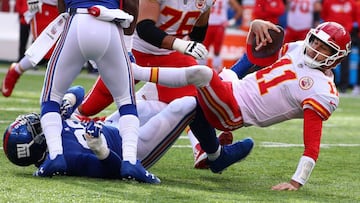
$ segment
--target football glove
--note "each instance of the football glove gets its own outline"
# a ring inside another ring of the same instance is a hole
[[[104,135],[101,135],[103,124],[104,123],[91,121],[87,124],[86,128],[85,132],[86,132],[85,138],[88,145],[91,150],[92,150],[99,160],[103,160],[109,156],[110,150],[107,146],[106,142],[103,142],[102,139],[104,139]]]
[[[192,41],[188,41],[176,38],[173,43],[173,49],[185,54],[193,57],[196,59],[206,59],[207,55],[208,55],[208,51],[204,45],[198,42]]]
[[[70,117],[73,112],[73,106],[69,100],[65,99],[62,102],[60,109],[60,113],[63,119],[67,119],[70,118]]]
[[[134,19],[135,18],[131,15],[122,10],[118,9],[110,9],[100,5],[96,5],[89,8],[88,9],[89,13],[94,16],[98,19],[100,20],[112,22],[116,22],[120,24],[122,28],[128,28]]]
[[[28,10],[33,13],[40,12],[41,14],[42,10],[42,0],[27,0]]]
[[[87,124],[85,131],[86,133],[95,138],[99,138],[101,134],[103,125],[103,123],[99,121],[97,122],[96,122],[92,120]]]

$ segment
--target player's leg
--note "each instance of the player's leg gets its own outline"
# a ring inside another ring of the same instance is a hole
[[[201,108],[198,108],[196,115],[202,123],[210,122],[212,127],[213,126],[218,129],[228,131],[234,130],[242,126],[243,124],[242,116],[236,101],[233,95],[231,84],[230,82],[223,82],[217,75],[213,69],[214,74],[208,86],[198,88],[198,98]],[[223,146],[220,152],[220,155],[218,154],[219,150],[215,153],[211,153],[213,148],[208,150],[205,143],[210,142],[201,136],[204,134],[196,134],[201,146],[208,155],[209,166],[213,173],[219,173],[230,165],[243,159],[248,156],[253,147],[253,143],[252,139],[248,138],[230,145]],[[214,144],[208,143],[209,146],[214,146]]]
[[[134,78],[137,80],[153,82],[159,84],[169,87],[180,87],[188,85],[194,85],[198,87],[202,87],[208,85],[211,79],[213,74],[212,69],[206,66],[200,65],[196,65],[188,67],[179,68],[157,67],[143,67],[133,64]]]
[[[229,129],[223,128],[223,123],[216,116],[215,111],[210,114],[205,112],[210,115],[206,119],[202,109],[206,107],[202,101],[204,107],[198,105],[195,118],[193,122],[191,122],[190,127],[196,137],[199,141],[202,149],[207,153],[210,165],[210,169],[215,173],[218,173],[234,163],[243,159],[249,154],[253,146],[253,141],[250,139],[246,139],[227,146],[221,147],[217,138],[215,131],[212,126],[215,126],[222,130],[232,130],[231,127],[237,128],[242,125],[242,121],[232,122],[230,126],[225,126]],[[207,67],[198,65],[190,67],[178,69],[164,68],[140,68],[136,67],[133,69],[136,77],[140,80],[151,81],[174,87],[181,85],[195,84],[200,90],[205,89],[211,85],[220,86],[218,90],[223,90],[221,85],[222,83],[220,79],[214,71]],[[234,109],[238,110],[238,108],[234,108],[237,102],[231,103],[232,107],[231,110],[236,112],[234,119],[242,116],[239,110],[237,113]],[[235,100],[232,95],[232,91],[230,91],[229,97],[232,102]],[[211,126],[208,120],[213,121]],[[209,107],[204,111],[210,111]],[[158,77],[149,77],[152,76],[156,75]],[[233,112],[228,112],[226,113],[233,114]],[[222,95],[227,95],[222,92],[221,92]]]
[[[237,162],[242,160],[247,157],[253,147],[253,143],[252,139],[248,138],[238,141],[231,145],[221,146],[216,136],[215,132],[211,130],[211,126],[207,120],[200,105],[197,105],[195,117],[193,121],[190,126],[196,137],[199,141],[202,149],[206,152],[209,166],[210,170],[215,173],[221,173],[225,169],[231,165]],[[203,132],[208,129],[208,133]]]
[[[14,88],[16,83],[22,74],[28,70],[33,68],[42,60],[46,53],[51,54],[50,48],[54,45],[62,32],[67,16],[64,14],[60,15],[51,23],[46,21],[47,19],[51,19],[54,14],[51,14],[50,18],[48,17],[39,19],[41,23],[32,23],[32,32],[36,39],[30,47],[26,50],[24,58],[23,56],[18,63],[13,63],[6,74],[4,79],[2,83],[2,94],[6,97],[10,96]],[[46,28],[42,26],[48,25],[50,23]],[[36,18],[32,21],[36,21]]]
[[[220,54],[222,46],[225,36],[225,27],[221,25],[215,27],[216,31],[214,36],[216,36],[214,39],[213,43],[214,51],[214,56],[212,62],[212,68],[218,73],[220,72],[223,67],[223,62],[221,57]]]
[[[45,3],[42,6],[42,12],[37,12],[34,18],[31,23],[32,27],[32,33],[35,39],[41,34],[52,21],[58,17],[59,13],[56,5],[52,5]],[[55,46],[53,46],[47,53],[44,57],[44,59],[49,60],[53,51]],[[55,30],[51,31],[54,32],[54,31]]]
[[[198,89],[198,97],[199,103],[202,108],[207,119],[214,127],[220,130],[229,131],[235,130],[243,126],[243,122],[242,115],[236,100],[233,95],[232,84],[231,82],[225,82],[220,79],[218,75],[214,71],[214,73],[208,86],[200,87]]]
[[[84,116],[92,116],[97,114],[107,107],[113,102],[113,98],[111,94],[101,78],[100,79],[100,75],[91,89],[87,94],[84,99],[84,100],[78,108],[76,113],[77,113]]]
[[[44,80],[44,84],[41,97],[41,123],[46,140],[49,151],[49,157],[35,174],[39,176],[51,176],[55,171],[53,166],[59,165],[60,170],[66,170],[66,164],[63,158],[63,151],[61,138],[62,126],[62,119],[59,111],[61,102],[65,93],[70,86],[77,75],[80,72],[85,60],[81,54],[81,50],[77,45],[79,40],[77,37],[77,31],[76,26],[71,26],[74,24],[70,24],[69,28],[64,29],[68,31],[62,36],[66,37],[57,47],[55,53],[51,59],[47,68]]]
[[[143,165],[147,168],[151,167],[154,163],[160,159],[165,153],[174,143],[181,134],[185,128],[190,122],[194,115],[194,111],[196,103],[195,97],[191,97],[187,96],[182,98],[177,99],[168,104],[162,111],[153,117],[144,125],[140,129],[140,135],[138,145],[138,156],[142,161]]]
[[[146,171],[137,159],[137,145],[139,133],[139,121],[135,101],[135,91],[131,68],[130,60],[127,54],[126,48],[122,46],[124,44],[123,39],[123,32],[113,24],[111,24],[110,31],[111,37],[105,45],[108,45],[107,50],[103,56],[96,61],[99,67],[99,73],[105,84],[111,93],[120,115],[118,122],[119,126],[119,132],[122,138],[123,160],[121,170],[121,172],[124,178],[135,178],[136,181],[151,183],[160,183],[160,180],[155,176]]]
[[[207,29],[205,37],[202,43],[203,43],[203,45],[208,49],[206,50],[210,50],[211,45],[213,45],[214,38],[216,38],[217,37],[214,32],[215,30],[214,31],[214,26],[210,25],[209,25]],[[197,61],[199,65],[207,65],[208,61],[208,57],[205,59],[198,59]]]

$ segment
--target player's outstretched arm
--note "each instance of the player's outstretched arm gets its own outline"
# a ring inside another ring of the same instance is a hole
[[[304,145],[304,151],[299,161],[295,172],[290,181],[288,182],[278,184],[272,187],[272,190],[297,190],[307,182],[310,177],[313,170],[316,164],[316,161],[318,157],[320,148],[320,143],[322,132],[322,125],[323,119],[313,110],[307,107],[304,111],[304,123],[303,127]]]

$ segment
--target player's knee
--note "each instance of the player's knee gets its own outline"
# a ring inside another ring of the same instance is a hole
[[[208,85],[213,75],[213,73],[212,69],[207,66],[201,65],[196,65],[187,69],[186,73],[186,77],[189,84],[192,84],[198,87],[202,87]]]
[[[180,98],[173,100],[168,106],[171,113],[179,115],[180,114],[187,114],[196,108],[196,101],[195,97],[189,96],[185,96]]]

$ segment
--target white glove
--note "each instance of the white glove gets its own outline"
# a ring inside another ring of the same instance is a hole
[[[120,23],[121,27],[126,28],[130,27],[130,25],[134,19],[135,18],[131,15],[127,13],[122,10],[118,9],[109,9],[103,6],[99,5],[96,5],[89,8],[88,9],[89,13],[97,18],[97,19],[110,22],[116,22]]]
[[[32,19],[33,19],[36,14],[36,12],[32,12],[28,10],[24,13],[24,17],[27,24],[29,24]]]
[[[208,52],[206,48],[203,44],[193,41],[187,41],[176,38],[173,43],[172,49],[173,47],[173,49],[185,54],[193,56],[196,59],[206,59]]]
[[[41,14],[42,10],[42,0],[27,0],[28,10],[33,13],[40,12]]]

